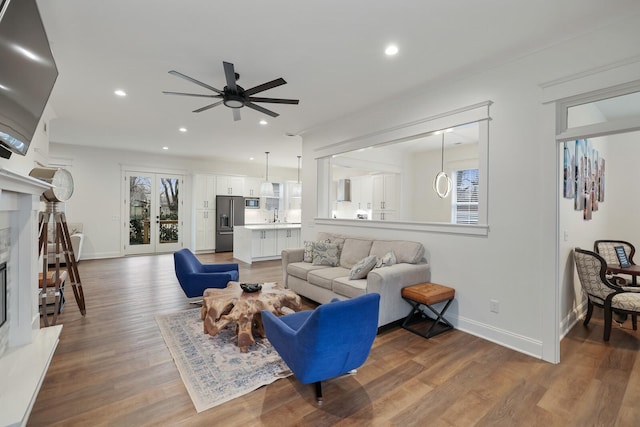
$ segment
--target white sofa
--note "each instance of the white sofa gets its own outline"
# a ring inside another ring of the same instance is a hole
[[[382,326],[406,317],[412,307],[401,296],[401,289],[407,286],[430,281],[430,267],[424,256],[424,248],[421,243],[408,241],[394,241],[371,239],[326,233],[319,233],[316,241],[337,243],[340,249],[338,266],[317,265],[304,260],[305,248],[282,250],[283,285],[303,296],[319,303],[327,303],[334,298],[345,299],[368,293],[376,292],[381,295],[378,326]],[[350,279],[350,271],[360,260],[373,255],[380,259],[391,251],[395,254],[396,264],[372,269],[363,279]]]
[[[81,223],[67,223],[68,227],[72,246],[76,261],[80,261],[82,255],[83,239],[84,241],[83,226]],[[55,244],[53,229],[54,224],[49,224],[47,247],[47,256],[48,264],[55,264],[56,245]],[[60,254],[60,262],[65,264],[65,259],[63,254]]]

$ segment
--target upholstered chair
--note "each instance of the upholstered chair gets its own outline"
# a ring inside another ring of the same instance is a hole
[[[633,328],[637,331],[637,315],[640,311],[640,287],[621,286],[615,277],[611,278],[606,277],[607,264],[604,258],[595,252],[574,248],[574,259],[582,288],[587,297],[588,304],[587,313],[583,324],[587,327],[593,312],[593,307],[596,306],[604,309],[604,341],[609,341],[612,324],[612,316],[613,312],[631,315]]]
[[[380,295],[376,293],[372,293],[341,301],[336,299],[329,303],[321,305],[314,310],[303,311],[279,317],[268,311],[262,311],[262,319],[267,338],[286,363],[298,380],[304,384],[315,383],[317,401],[322,404],[322,381],[349,373],[362,365],[367,359],[377,333],[378,315]]]
[[[208,288],[225,288],[229,281],[239,281],[239,271],[237,263],[212,264],[202,264],[189,249],[184,248],[174,253],[174,258],[175,272],[180,285],[188,298],[198,297],[202,297],[204,290]]]

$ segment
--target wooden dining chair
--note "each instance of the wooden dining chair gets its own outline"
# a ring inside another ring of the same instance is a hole
[[[622,246],[624,249],[630,264],[634,265],[633,256],[635,253],[635,246],[629,242],[620,240],[596,240],[594,243],[594,251],[605,259],[607,264],[618,264],[618,260],[615,248],[617,246]]]

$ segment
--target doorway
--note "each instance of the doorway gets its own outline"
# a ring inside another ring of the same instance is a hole
[[[173,252],[181,248],[183,240],[182,201],[180,192],[184,183],[183,176],[163,173],[154,173],[134,171],[126,171],[124,178],[125,187],[123,192],[125,196],[124,205],[126,223],[123,231],[124,251],[125,255],[162,253]]]

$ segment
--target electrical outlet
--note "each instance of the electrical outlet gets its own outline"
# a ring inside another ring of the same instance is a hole
[[[491,300],[490,301],[490,311],[494,313],[499,313],[499,301],[494,299],[493,299]]]

